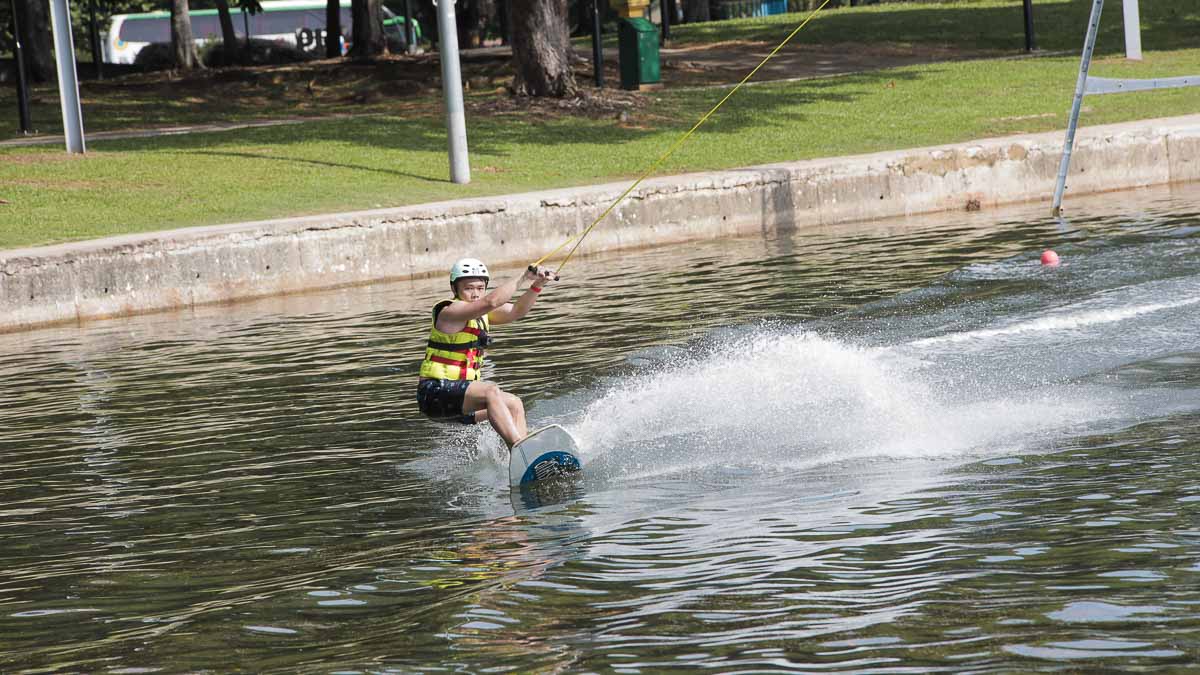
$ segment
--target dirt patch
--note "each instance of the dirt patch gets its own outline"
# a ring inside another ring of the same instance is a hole
[[[642,93],[615,89],[581,88],[576,96],[558,99],[552,98],[535,98],[505,94],[491,98],[469,101],[467,107],[471,113],[489,115],[536,115],[544,119],[571,116],[578,116],[596,119],[618,118],[627,119],[629,114],[648,106],[649,98]]]

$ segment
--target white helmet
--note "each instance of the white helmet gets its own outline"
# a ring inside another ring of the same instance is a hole
[[[451,284],[462,278],[476,277],[484,279],[486,281],[490,280],[490,276],[486,266],[482,261],[472,258],[462,258],[455,262],[450,273],[450,280]]]

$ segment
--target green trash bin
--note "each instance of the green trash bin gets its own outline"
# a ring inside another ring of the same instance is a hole
[[[619,61],[622,88],[628,90],[638,90],[647,85],[657,85],[661,81],[658,30],[654,24],[643,18],[627,18],[621,20],[618,27]]]

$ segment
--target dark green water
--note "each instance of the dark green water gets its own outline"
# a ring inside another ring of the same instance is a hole
[[[990,214],[957,214],[694,244],[574,261],[525,322],[499,329],[490,375],[526,399],[533,423],[561,422],[581,440],[586,477],[551,494],[511,494],[499,441],[489,430],[432,425],[417,414],[412,394],[430,306],[444,294],[441,278],[0,336],[0,671],[571,672],[1060,672],[1188,670],[1200,659],[1200,217],[1196,186],[1074,201],[1070,223],[1053,222],[1042,204]],[[1044,270],[1036,259],[1046,245],[1063,255],[1065,266]]]

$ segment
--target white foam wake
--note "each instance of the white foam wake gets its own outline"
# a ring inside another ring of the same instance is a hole
[[[718,465],[800,467],[866,456],[929,457],[1003,446],[1006,450],[1032,435],[1043,438],[1046,431],[1076,425],[1110,413],[1100,395],[1081,387],[1058,385],[1052,389],[1004,393],[987,400],[958,400],[959,392],[940,390],[921,367],[888,348],[864,348],[808,333],[761,330],[727,342],[707,355],[684,357],[643,370],[635,377],[613,384],[585,410],[582,420],[570,426],[593,466],[597,462],[613,475],[638,475]]]
[[[976,330],[921,339],[909,343],[913,347],[923,347],[941,344],[970,342],[1037,332],[1073,330],[1124,321],[1141,316],[1167,310],[1180,308],[1200,303],[1200,296],[1171,302],[1152,303],[1128,307],[1074,312],[1042,317],[1003,327]]]

